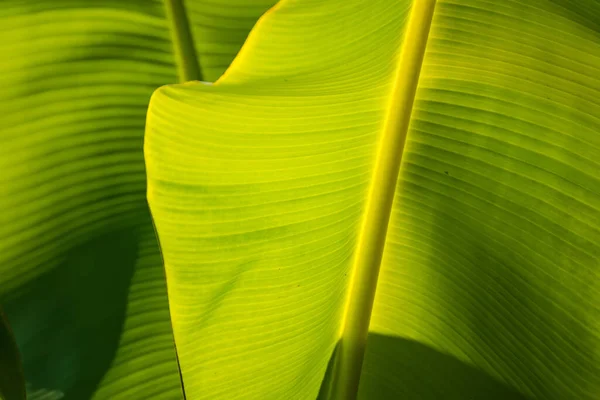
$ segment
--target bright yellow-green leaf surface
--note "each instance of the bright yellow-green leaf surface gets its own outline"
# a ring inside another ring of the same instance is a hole
[[[164,4],[156,0],[3,0],[0,7],[0,184],[0,302],[6,309],[22,355],[30,399],[166,400],[182,398],[168,310],[162,262],[147,207],[142,142],[146,111],[151,92],[161,85],[178,81]],[[233,58],[253,22],[260,16],[260,8],[231,7],[229,0],[217,1],[192,0],[187,3],[197,9],[190,19],[193,27],[213,24],[213,37],[204,39],[200,31],[196,37],[197,45],[220,55],[217,59],[206,52],[200,62],[214,79],[225,69],[227,57]]]
[[[154,93],[148,114],[145,153],[149,180],[148,197],[163,252],[175,336],[187,399],[321,399],[341,393],[340,388],[352,384],[341,371],[361,358],[337,357],[355,332],[350,321],[368,300],[370,280],[377,279],[378,266],[359,261],[367,225],[377,227],[369,217],[368,207],[385,207],[385,199],[369,198],[379,184],[375,166],[403,161],[395,190],[360,382],[360,399],[522,399],[591,400],[600,397],[600,78],[600,5],[597,1],[539,0],[437,0],[404,149],[401,140],[394,152],[382,145],[389,122],[410,111],[397,94],[415,78],[414,70],[404,70],[401,54],[419,52],[406,25],[411,12],[432,2],[425,0],[285,0],[262,17],[229,70],[212,86],[199,83],[166,86]]]

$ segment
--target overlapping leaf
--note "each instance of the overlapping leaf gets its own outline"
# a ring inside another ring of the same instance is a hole
[[[0,48],[4,57],[0,67],[0,209],[0,299],[10,317],[23,358],[30,399],[178,399],[182,397],[174,352],[161,259],[146,205],[142,136],[147,105],[152,91],[163,84],[176,82],[172,47],[161,1],[78,0],[40,1],[5,0],[0,7]],[[229,1],[214,2],[188,1],[193,8],[192,25],[199,30],[196,37],[208,78],[215,79],[240,47],[246,33],[267,4],[246,8],[241,3],[233,8]],[[212,37],[202,37],[206,25],[212,25]]]

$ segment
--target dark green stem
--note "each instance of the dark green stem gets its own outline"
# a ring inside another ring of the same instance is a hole
[[[169,22],[178,71],[178,78],[181,83],[194,80],[202,80],[202,75],[195,49],[193,37],[191,31],[189,22],[183,0],[165,0],[166,14],[168,22]]]

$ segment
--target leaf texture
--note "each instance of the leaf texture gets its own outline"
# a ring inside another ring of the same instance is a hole
[[[163,84],[177,82],[172,47],[162,1],[68,0],[55,1],[5,0],[0,8],[0,49],[5,59],[0,65],[0,172],[0,273],[0,298],[12,323],[23,360],[30,399],[182,399],[172,336],[162,262],[145,198],[146,183],[142,149],[143,128],[148,101],[153,90]],[[235,38],[223,35],[225,42],[196,36],[199,47],[209,44],[226,59],[243,43],[243,27]],[[239,26],[233,10],[234,16],[221,28],[222,19],[207,14],[201,24],[214,22],[214,36]],[[259,9],[241,10],[244,28],[259,17]],[[216,64],[207,58],[211,73],[217,77],[226,67],[225,61]],[[202,8],[203,1],[197,1],[193,7]]]
[[[405,149],[392,212],[374,307],[359,398],[489,398],[503,392],[508,398],[595,399],[600,393],[600,280],[598,234],[600,187],[598,158],[600,37],[597,23],[600,7],[597,1],[536,0],[532,1],[439,0],[436,6]],[[161,87],[152,97],[147,123],[145,154],[149,180],[148,197],[164,255],[174,330],[186,391],[192,399],[214,398],[311,399],[323,393],[330,357],[340,340],[352,266],[369,186],[381,134],[392,100],[390,96],[411,1],[291,1],[283,1],[262,17],[227,73],[212,86],[194,83]],[[447,382],[428,377],[423,358],[450,375]]]
[[[600,181],[599,146],[600,34],[571,12],[573,2],[526,2],[444,1],[438,5],[422,73],[393,214],[371,326],[372,331],[414,339],[473,364],[531,397],[542,399],[592,399],[600,395],[600,246]],[[589,9],[588,19],[599,15],[599,2],[577,2]]]

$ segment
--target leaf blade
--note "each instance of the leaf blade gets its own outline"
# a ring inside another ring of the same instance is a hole
[[[378,3],[374,16],[389,14],[382,29],[374,17],[362,30],[375,40],[382,36],[384,46],[372,56],[380,61],[367,81],[354,79],[356,71],[363,71],[365,58],[349,57],[341,64],[334,56],[342,54],[333,41],[320,40],[326,36],[346,37],[348,33],[328,21],[333,10],[345,9],[345,24],[356,25],[363,18],[354,4],[311,2],[300,3],[282,2],[263,17],[228,71],[212,86],[193,84],[163,87],[153,95],[148,115],[145,151],[149,179],[148,196],[165,258],[174,328],[187,395],[200,398],[316,398],[329,355],[337,343],[348,276],[356,239],[376,137],[386,105],[377,93],[390,91],[395,64],[388,56],[399,48],[405,19],[390,18],[395,11],[405,18],[409,10],[408,2],[396,3],[390,10],[383,1]],[[350,112],[359,126],[345,123],[342,129],[318,127],[318,123],[343,122]],[[327,35],[308,38],[314,26],[328,27]],[[279,332],[288,340],[267,345],[266,340]],[[274,54],[286,61],[271,66],[267,61]],[[328,78],[339,71],[342,80],[331,85]],[[235,107],[236,119],[225,118],[231,111],[226,107]],[[282,40],[265,40],[276,31]],[[235,336],[241,331],[245,335],[242,343]],[[315,73],[324,61],[328,68]],[[291,34],[289,25],[299,30]]]
[[[598,378],[597,328],[599,312],[593,301],[599,280],[596,258],[598,183],[594,158],[597,148],[597,103],[593,98],[600,88],[596,75],[600,51],[598,35],[572,18],[566,1],[558,8],[556,2],[538,1],[525,4],[517,2],[441,1],[434,21],[430,50],[424,65],[406,157],[397,189],[397,201],[390,225],[390,236],[372,322],[373,332],[412,338],[470,363],[533,398],[563,399],[594,398],[600,389]],[[597,3],[589,2],[590,16],[599,11]]]

